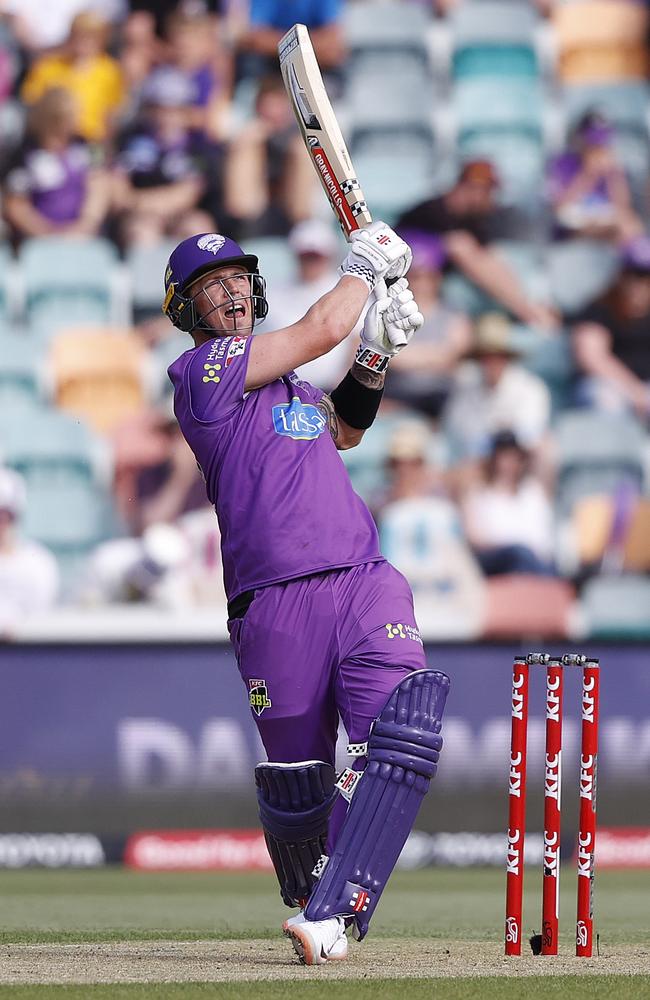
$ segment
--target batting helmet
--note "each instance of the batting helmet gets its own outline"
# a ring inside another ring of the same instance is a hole
[[[162,309],[176,328],[185,332],[202,329],[213,332],[202,320],[196,309],[194,298],[186,295],[187,290],[198,277],[214,269],[236,264],[244,267],[251,276],[251,290],[254,318],[262,320],[268,313],[265,279],[259,274],[257,257],[245,253],[239,245],[231,239],[216,233],[205,233],[187,238],[177,245],[170,256],[165,272],[165,296]]]

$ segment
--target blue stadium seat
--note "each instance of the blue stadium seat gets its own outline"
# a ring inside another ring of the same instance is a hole
[[[582,612],[588,636],[592,639],[635,640],[650,640],[650,577],[633,574],[620,576],[598,576],[591,579],[584,586],[581,597]]]
[[[113,245],[103,238],[91,238],[84,240],[44,237],[27,240],[21,248],[19,259],[24,281],[26,314],[30,328],[45,337],[63,327],[109,323],[113,316],[114,279],[117,262],[117,252]]]
[[[562,334],[550,337],[535,337],[523,359],[524,366],[530,371],[542,378],[551,394],[553,413],[558,414],[568,406],[573,386],[574,364],[568,333],[564,332]]]
[[[585,409],[568,411],[560,415],[555,426],[555,435],[558,457],[558,470],[556,500],[559,516],[569,515],[576,500],[594,494],[612,494],[624,481],[641,490],[644,479],[644,450],[647,446],[645,434],[639,424],[630,417],[608,414]]]
[[[562,101],[567,118],[569,127],[588,111],[595,109],[599,110],[621,130],[643,133],[647,132],[648,114],[648,107],[650,100],[650,88],[647,83],[638,81],[606,84],[573,85],[564,89]]]
[[[536,81],[518,78],[514,80],[489,78],[491,79],[469,79],[458,81],[454,89],[453,101],[459,132],[487,130],[498,128],[507,128],[525,135],[541,137],[542,121],[542,100],[541,89]]]

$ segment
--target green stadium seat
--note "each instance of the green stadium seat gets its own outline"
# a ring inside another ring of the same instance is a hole
[[[271,236],[247,238],[243,242],[245,251],[258,257],[260,272],[272,289],[273,285],[287,283],[294,277],[296,268],[293,254],[289,247],[286,238]]]
[[[625,481],[640,490],[644,480],[644,451],[647,446],[646,435],[638,423],[630,417],[602,413],[586,409],[569,411],[560,415],[554,429],[558,460],[558,470],[556,500],[559,516],[569,516],[577,499],[596,494],[613,494]]]
[[[423,6],[394,2],[387,0],[361,0],[361,2],[345,4],[342,13],[342,25],[349,48],[355,53],[359,50],[379,49],[384,50],[399,49],[405,52],[420,52],[425,44],[425,38],[432,21],[431,17]]]
[[[23,526],[27,536],[45,544],[58,556],[83,554],[117,529],[108,483],[108,458],[100,442],[81,422],[61,412],[46,407],[34,408],[1,406],[0,411],[0,450],[4,462],[24,476],[27,487],[27,506]]]
[[[529,45],[513,44],[494,44],[490,45],[478,43],[459,48],[453,53],[451,70],[453,78],[457,81],[468,79],[513,78],[523,77],[536,78],[540,75],[536,50]]]
[[[114,284],[117,262],[117,251],[109,241],[101,238],[91,238],[84,240],[43,237],[25,241],[18,256],[24,282],[26,315],[30,329],[45,337],[61,328],[79,325],[100,325],[110,323],[114,313]]]
[[[592,578],[585,584],[581,596],[581,605],[585,628],[589,639],[634,640],[650,640],[650,577],[631,574],[620,576],[600,576]]]
[[[619,264],[619,256],[616,248],[602,241],[582,239],[560,241],[549,246],[547,252],[547,266],[551,300],[563,312],[568,315],[574,314],[599,295],[606,289],[616,275]]]
[[[527,3],[513,3],[506,0],[481,0],[481,2],[465,2],[457,4],[448,18],[452,34],[454,48],[459,49],[474,44],[533,44],[539,19],[532,6]]]
[[[127,252],[125,262],[129,279],[134,322],[137,323],[152,316],[160,316],[164,291],[164,274],[168,259],[176,244],[176,240],[167,240],[152,246],[133,247]]]
[[[388,54],[362,53],[352,62],[346,86],[345,110],[357,131],[376,124],[405,123],[423,124],[431,120],[434,101],[434,83],[428,63],[425,58],[410,58],[406,60],[401,52]]]
[[[25,333],[18,334],[5,332],[0,332],[0,405],[5,406],[25,404],[36,405],[41,396],[41,386],[48,373],[44,369],[44,362],[38,345],[34,343],[34,339]]]
[[[431,195],[434,183],[436,163],[434,138],[427,128],[406,126],[402,129],[394,128],[379,128],[360,130],[353,133],[351,144],[351,155],[367,201],[375,217],[393,223],[401,211]]]

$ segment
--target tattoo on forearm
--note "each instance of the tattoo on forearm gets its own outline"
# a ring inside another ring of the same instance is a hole
[[[351,368],[351,374],[358,382],[368,388],[378,390],[383,388],[385,380],[385,372],[380,373],[372,371],[364,366],[360,365],[355,361]]]
[[[324,394],[318,404],[319,409],[325,418],[330,434],[334,441],[337,441],[339,433],[339,427],[338,418],[332,400],[329,395]]]

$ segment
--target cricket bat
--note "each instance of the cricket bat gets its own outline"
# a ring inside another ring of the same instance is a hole
[[[308,151],[330,203],[345,236],[348,240],[353,232],[370,224],[372,220],[338,123],[324,86],[320,70],[306,25],[296,24],[283,36],[278,46],[280,66],[285,86]]]

